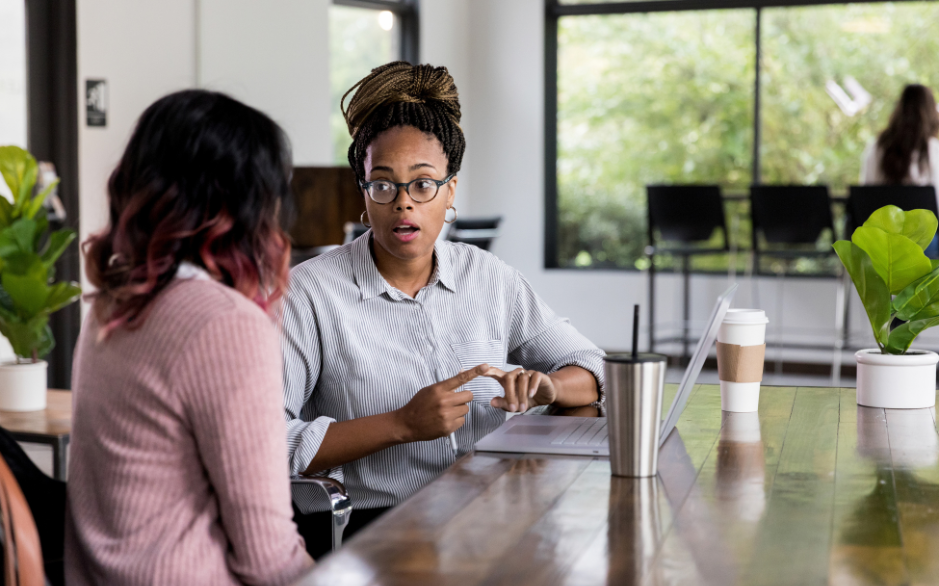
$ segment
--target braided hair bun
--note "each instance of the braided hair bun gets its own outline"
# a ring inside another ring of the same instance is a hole
[[[460,124],[461,115],[458,92],[453,79],[445,67],[436,67],[429,65],[413,65],[399,60],[378,67],[348,90],[341,100],[341,108],[353,141],[349,148],[348,160],[360,181],[365,179],[364,162],[368,146],[381,132],[397,126],[412,126],[426,133],[433,134],[439,141],[448,160],[448,175],[459,171],[465,149],[465,140]]]

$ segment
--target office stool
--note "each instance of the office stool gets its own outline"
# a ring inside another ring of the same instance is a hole
[[[826,259],[834,257],[835,253],[831,246],[821,249],[805,248],[816,245],[824,230],[830,230],[832,244],[836,238],[828,186],[772,185],[753,185],[750,189],[750,207],[752,226],[752,265],[759,274],[760,257],[778,258],[784,262],[783,270],[777,272],[776,346],[777,350],[776,373],[781,374],[783,345],[783,296],[786,271],[793,261],[801,258]],[[842,307],[845,282],[839,277],[836,288],[835,344],[832,361],[831,381],[833,386],[839,386],[843,343],[839,334],[843,329],[844,312]],[[761,233],[765,242],[773,247],[764,247],[760,238]]]
[[[656,343],[681,341],[682,345],[682,362],[688,361],[689,353],[690,304],[690,260],[692,256],[729,253],[730,248],[720,187],[715,185],[648,185],[647,189],[648,203],[648,246],[645,251],[650,260],[649,275],[649,329],[650,351],[654,351]],[[659,340],[655,339],[655,255],[668,254],[682,258],[683,294],[682,332],[680,337]],[[723,247],[705,247],[716,229],[723,234]],[[658,245],[657,233],[661,236],[661,240],[675,245]]]
[[[446,237],[448,241],[467,243],[488,251],[492,243],[499,234],[498,227],[502,220],[502,216],[489,217],[458,219],[451,225]]]

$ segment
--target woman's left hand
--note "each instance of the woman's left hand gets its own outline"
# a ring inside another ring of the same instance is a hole
[[[510,372],[506,372],[496,367],[492,367],[483,375],[497,380],[505,391],[504,397],[497,397],[491,400],[491,406],[510,412],[523,412],[531,407],[554,403],[557,399],[557,389],[552,379],[549,375],[536,371],[519,368]]]

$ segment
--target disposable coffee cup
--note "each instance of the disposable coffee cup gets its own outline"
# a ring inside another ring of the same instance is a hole
[[[768,320],[763,310],[755,309],[729,309],[718,331],[717,352],[722,410],[733,412],[758,412],[760,386],[762,380],[765,355],[765,331]]]

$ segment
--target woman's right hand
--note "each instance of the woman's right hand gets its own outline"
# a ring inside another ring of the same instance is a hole
[[[454,392],[465,384],[489,371],[488,365],[483,364],[467,371],[464,371],[453,377],[421,389],[406,405],[396,411],[403,441],[407,442],[432,440],[449,435],[461,427],[469,410],[468,403],[473,400],[473,394],[469,391]]]

